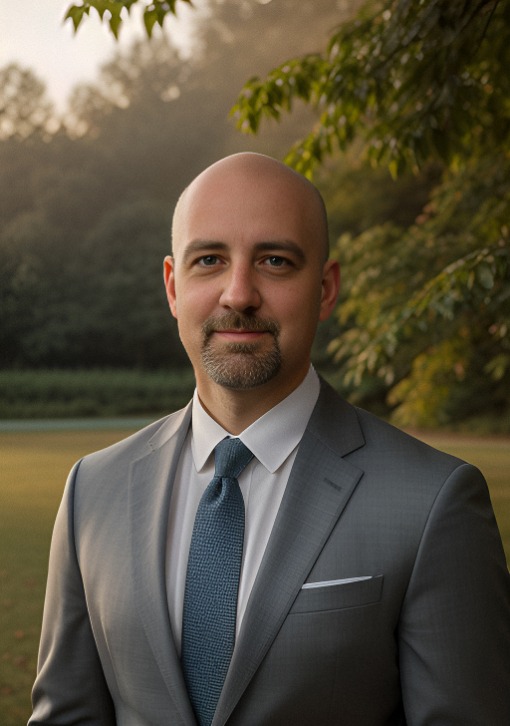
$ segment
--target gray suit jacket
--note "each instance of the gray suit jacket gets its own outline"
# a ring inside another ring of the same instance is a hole
[[[214,720],[214,726],[394,726],[510,726],[510,579],[484,479],[475,468],[425,445],[346,403],[324,384],[305,433],[250,600]],[[73,468],[56,522],[52,547],[32,724],[86,724],[90,726],[193,726],[194,721],[171,631],[165,585],[165,555],[168,513],[175,468],[190,419],[189,407],[103,451],[87,456]]]

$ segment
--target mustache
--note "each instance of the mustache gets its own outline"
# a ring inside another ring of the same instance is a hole
[[[232,312],[217,316],[211,316],[203,323],[202,330],[205,339],[213,333],[217,331],[228,330],[237,330],[249,332],[267,332],[275,336],[279,335],[280,327],[277,322],[271,319],[259,318],[235,312]]]

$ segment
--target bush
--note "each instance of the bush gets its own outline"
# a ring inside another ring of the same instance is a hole
[[[151,416],[163,415],[181,408],[190,400],[194,387],[194,377],[191,369],[152,372],[122,369],[124,370],[8,370],[0,371],[0,418],[5,419],[94,417],[133,416]]]

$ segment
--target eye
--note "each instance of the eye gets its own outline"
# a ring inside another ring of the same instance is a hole
[[[289,263],[289,261],[283,257],[276,255],[272,255],[264,259],[264,263],[269,266],[275,268],[279,268],[287,266]]]
[[[215,266],[218,262],[218,257],[214,255],[206,255],[198,259],[198,264],[203,267],[210,267]]]

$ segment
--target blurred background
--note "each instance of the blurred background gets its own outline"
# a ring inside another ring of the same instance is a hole
[[[510,104],[510,4],[495,0],[410,3],[405,0],[214,0],[176,1],[174,15],[165,4],[136,0],[118,27],[91,9],[74,34],[66,0],[28,0],[0,5],[0,675],[0,721],[8,726],[27,720],[34,673],[51,529],[67,472],[75,459],[186,403],[193,389],[192,374],[167,307],[162,281],[162,258],[170,251],[170,217],[181,190],[206,166],[227,154],[250,149],[283,159],[314,179],[328,205],[332,254],[342,263],[343,289],[336,314],[319,328],[313,361],[322,374],[348,399],[479,465],[488,478],[508,557],[510,552],[510,445]],[[149,6],[164,14],[142,17]]]
[[[490,2],[462,28],[461,4],[429,0],[429,16],[397,16],[398,2],[369,2],[274,0],[200,0],[192,7],[181,0],[147,39],[141,16],[142,2],[136,3],[115,37],[93,10],[74,35],[70,18],[63,23],[67,2],[19,3],[1,7],[0,103],[0,418],[149,414],[167,411],[172,402],[160,389],[169,373],[181,374],[186,397],[191,386],[187,364],[165,302],[161,278],[162,257],[168,252],[170,215],[180,191],[203,168],[221,156],[248,148],[284,159],[296,140],[313,135],[289,160],[311,174],[328,201],[333,252],[343,264],[344,289],[337,316],[320,330],[314,356],[317,365],[346,396],[406,426],[446,426],[489,432],[508,432],[510,375],[508,251],[508,103],[504,104],[508,26],[502,3]],[[270,79],[245,88],[243,102],[231,113],[245,82],[272,72]],[[334,47],[336,30],[347,27],[343,59]],[[406,31],[404,38],[391,27],[392,15]],[[372,60],[375,53],[388,56],[377,67]],[[257,134],[242,134],[238,127],[257,128]]]

